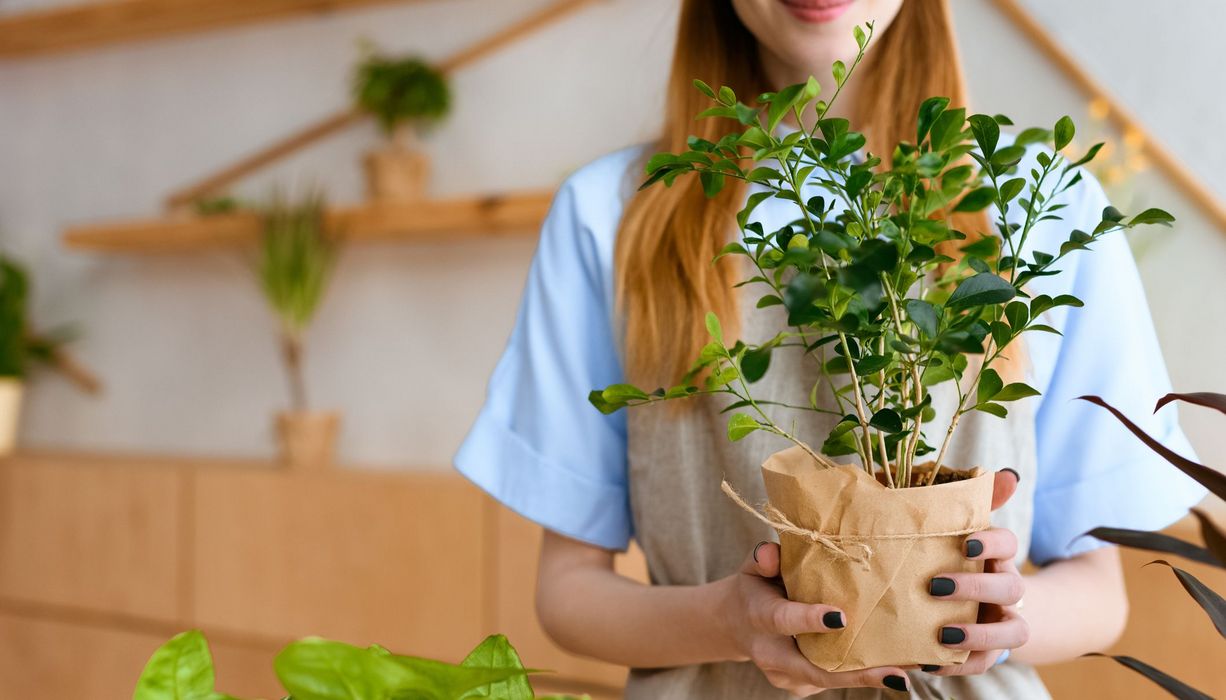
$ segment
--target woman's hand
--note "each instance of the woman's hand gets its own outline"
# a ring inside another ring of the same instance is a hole
[[[969,535],[964,542],[964,553],[967,559],[985,561],[985,573],[949,573],[934,577],[930,583],[930,594],[942,599],[980,602],[978,624],[946,626],[937,632],[940,643],[951,648],[971,650],[968,660],[961,664],[945,666],[922,666],[923,670],[940,676],[981,674],[991,668],[1004,652],[1025,645],[1029,638],[1029,625],[1018,613],[1016,607],[1024,595],[1025,583],[1013,560],[1017,552],[1017,539],[1011,531],[1001,528],[994,528]],[[993,511],[1003,505],[1016,491],[1018,475],[1010,469],[996,473],[992,506]]]
[[[898,691],[907,691],[906,675],[901,667],[884,667],[848,672],[826,672],[816,667],[799,652],[793,634],[836,632],[846,626],[845,613],[833,606],[795,602],[787,600],[780,578],[780,549],[776,543],[764,542],[758,545],[739,572],[719,582],[725,589],[721,610],[717,613],[725,623],[728,637],[743,659],[754,662],[773,686],[803,697],[834,688],[866,687],[887,688]]]

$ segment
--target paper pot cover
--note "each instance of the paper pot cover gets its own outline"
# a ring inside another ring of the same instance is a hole
[[[935,486],[888,490],[859,467],[822,468],[798,446],[774,454],[761,466],[770,503],[799,528],[830,535],[837,545],[866,561],[856,562],[807,536],[781,532],[781,572],[790,600],[839,606],[845,613],[847,628],[830,633],[798,635],[799,650],[815,665],[827,671],[846,671],[888,665],[936,664],[945,665],[964,662],[969,652],[946,648],[938,642],[939,630],[945,625],[975,623],[978,603],[943,600],[928,593],[930,578],[943,573],[983,571],[983,563],[966,559],[963,554],[964,533],[989,527],[993,474]],[[872,548],[869,557],[858,544]]]

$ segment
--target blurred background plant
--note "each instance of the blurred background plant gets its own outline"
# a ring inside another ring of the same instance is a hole
[[[324,196],[319,190],[311,189],[299,201],[293,201],[283,191],[275,190],[269,203],[260,209],[263,225],[255,267],[262,291],[278,322],[280,350],[289,390],[289,410],[281,413],[277,418],[278,433],[282,442],[282,458],[292,464],[316,464],[328,461],[333,453],[339,418],[335,413],[310,411],[304,369],[304,336],[316,315],[326,292],[334,270],[339,248],[337,237],[328,227],[325,217]]]
[[[421,197],[429,171],[429,160],[418,150],[418,138],[426,129],[442,120],[449,112],[451,104],[451,91],[445,75],[422,59],[414,56],[391,56],[378,52],[372,43],[364,41],[361,45],[363,56],[354,73],[352,88],[354,100],[358,108],[375,118],[388,140],[385,147],[369,152],[366,157],[368,193],[373,200],[410,201]]]

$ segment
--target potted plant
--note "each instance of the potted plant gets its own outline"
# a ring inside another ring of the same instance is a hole
[[[318,638],[308,638],[291,643],[276,656],[274,670],[286,693],[295,700],[389,700],[393,698],[412,698],[422,700],[451,700],[484,697],[502,700],[532,700],[536,697],[527,676],[537,671],[525,669],[513,647],[504,635],[490,635],[459,664],[451,664],[428,659],[393,654],[379,645],[364,648]],[[201,632],[194,630],[179,634],[154,652],[138,681],[132,700],[240,700],[215,690],[215,671],[207,641]],[[567,696],[547,696],[555,700],[566,700]]]
[[[67,328],[55,330],[45,334],[35,334],[29,327],[27,309],[29,289],[28,273],[24,267],[9,257],[0,254],[0,456],[11,454],[15,448],[27,371],[33,362],[45,363],[59,370],[86,392],[95,393],[101,388],[98,380],[89,372],[70,358],[61,348],[72,336]]]
[[[289,387],[290,409],[277,414],[275,427],[282,461],[290,466],[313,468],[328,464],[332,460],[341,417],[336,413],[309,410],[303,367],[304,336],[320,305],[331,277],[338,251],[336,236],[327,228],[322,195],[310,192],[301,202],[290,202],[278,191],[261,213],[263,227],[255,268],[264,296],[278,320],[281,355]]]
[[[450,90],[444,75],[421,59],[414,57],[390,57],[378,53],[368,46],[363,59],[356,69],[353,82],[353,95],[358,108],[374,116],[387,140],[384,146],[367,154],[365,160],[369,198],[379,201],[403,202],[416,200],[422,196],[429,169],[429,160],[417,147],[419,132],[446,115],[450,106]]]
[[[686,152],[657,154],[648,161],[645,187],[696,172],[708,196],[715,196],[729,177],[754,185],[735,221],[742,235],[719,253],[744,263],[745,281],[764,289],[757,308],[784,307],[787,329],[757,345],[725,339],[718,317],[706,315],[710,340],[678,385],[649,391],[624,383],[591,392],[590,402],[606,413],[630,406],[706,394],[724,395],[732,441],[761,430],[786,439],[794,446],[773,455],[761,466],[770,505],[759,516],[780,531],[783,581],[792,600],[837,604],[848,612],[848,628],[839,634],[799,635],[799,649],[823,670],[849,670],[886,665],[961,663],[968,653],[948,648],[923,631],[976,620],[977,606],[916,595],[937,572],[983,570],[960,552],[963,535],[988,527],[993,478],[967,465],[946,465],[944,458],[961,417],[974,410],[1005,417],[1009,402],[1037,395],[1038,391],[997,371],[1004,352],[1022,333],[1050,331],[1042,314],[1056,306],[1082,306],[1075,296],[1030,296],[1025,285],[1037,277],[1057,274],[1060,261],[1106,235],[1147,223],[1170,224],[1172,216],[1156,208],[1128,218],[1109,206],[1093,231],[1072,230],[1058,251],[1028,251],[1026,243],[1037,222],[1060,218],[1057,195],[1077,183],[1099,145],[1074,162],[1058,155],[1073,139],[1075,125],[1065,116],[1051,129],[1027,128],[1009,145],[1000,144],[1000,126],[1012,124],[1005,116],[971,115],[938,96],[925,101],[918,112],[914,143],[900,143],[892,153],[851,157],[862,152],[867,138],[828,112],[863,57],[872,34],[872,23],[854,31],[859,51],[851,65],[833,64],[834,92],[828,101],[818,99],[821,89],[815,78],[759,97],[759,107],[743,104],[729,87],[694,86],[715,103],[698,117],[727,120],[733,129],[715,142],[691,136]],[[822,369],[806,406],[778,406],[767,397],[753,396],[750,386],[767,372],[774,352],[802,352]],[[834,426],[820,446],[805,445],[765,408],[834,415]],[[777,230],[768,231],[750,215],[768,197],[793,205],[796,218]],[[969,234],[954,228],[953,215],[983,211],[993,205],[998,209],[997,234]],[[950,416],[931,441],[923,426],[936,418],[932,389],[952,392]],[[1029,144],[1044,144],[1030,173],[1017,173]],[[791,114],[799,128],[781,135],[778,125]],[[831,196],[803,196],[806,185],[820,185]]]

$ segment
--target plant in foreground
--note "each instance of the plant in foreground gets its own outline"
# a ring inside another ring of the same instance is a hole
[[[284,700],[459,700],[463,698],[491,698],[497,700],[531,700],[536,697],[527,676],[534,671],[524,668],[514,648],[503,635],[490,635],[458,665],[423,658],[397,655],[378,645],[364,648],[318,638],[307,638],[290,644],[274,659],[274,671],[287,694]],[[138,682],[132,700],[240,700],[214,689],[214,665],[203,633],[193,630],[179,634],[153,653]],[[548,696],[556,700],[565,700],[564,696]]]
[[[717,195],[730,177],[754,186],[736,220],[742,235],[717,255],[743,257],[749,276],[739,283],[763,288],[756,307],[784,306],[789,328],[760,344],[726,343],[718,318],[706,315],[710,340],[678,385],[650,391],[624,383],[591,392],[590,401],[602,411],[705,394],[730,395],[728,437],[734,441],[761,430],[793,441],[821,465],[834,466],[829,457],[856,455],[863,469],[893,488],[933,484],[961,417],[972,410],[1005,417],[1008,403],[1039,393],[1024,382],[1006,382],[993,365],[1024,332],[1057,332],[1042,321],[1045,310],[1083,304],[1074,296],[1029,295],[1027,282],[1059,273],[1062,260],[1109,234],[1144,224],[1169,224],[1174,218],[1154,208],[1128,218],[1110,206],[1090,231],[1072,229],[1056,251],[1032,250],[1026,246],[1039,223],[1061,220],[1059,196],[1082,180],[1081,167],[1096,157],[1100,143],[1072,162],[1059,154],[1074,138],[1074,123],[1065,116],[1050,129],[1030,127],[1002,146],[1000,126],[1013,123],[1002,115],[968,114],[941,96],[925,100],[918,113],[914,143],[901,142],[891,154],[858,156],[867,140],[844,119],[827,115],[864,56],[874,25],[854,31],[860,50],[850,67],[838,62],[833,66],[834,95],[824,102],[817,79],[758,96],[759,107],[745,104],[726,86],[717,90],[696,79],[694,86],[715,103],[698,117],[727,120],[733,129],[714,142],[692,136],[684,153],[659,153],[648,161],[645,187],[696,172],[708,197]],[[822,369],[806,406],[785,406],[801,412],[833,413],[840,419],[816,453],[762,410],[774,402],[753,396],[751,385],[767,373],[773,352],[800,351]],[[929,444],[922,427],[935,416],[930,389],[950,382],[957,394],[956,410],[935,444]],[[761,203],[774,197],[791,203],[795,217],[781,228],[769,231],[750,217]],[[954,229],[952,215],[977,212],[996,207],[995,235]],[[1043,145],[1028,173],[1019,173],[1028,145]],[[936,452],[928,472],[917,473],[916,457]],[[780,136],[778,126],[790,116],[799,127]]]
[[[1204,546],[1185,541],[1159,532],[1100,527],[1085,533],[1101,540],[1126,547],[1172,555],[1226,570],[1226,533],[1201,510],[1193,508],[1192,513],[1199,522]],[[1118,410],[1096,395],[1082,398],[1108,410],[1148,447],[1181,471],[1204,486],[1219,499],[1226,499],[1226,474],[1181,456],[1151,437]],[[1226,639],[1226,599],[1188,572],[1160,558],[1149,563],[1170,567],[1180,584],[1205,612],[1221,636]],[[1209,700],[1210,696],[1134,657],[1117,655],[1110,658],[1148,678],[1172,695],[1183,700]],[[1155,412],[1171,402],[1182,401],[1206,407],[1226,414],[1226,395],[1206,392],[1168,394],[1156,403]]]

